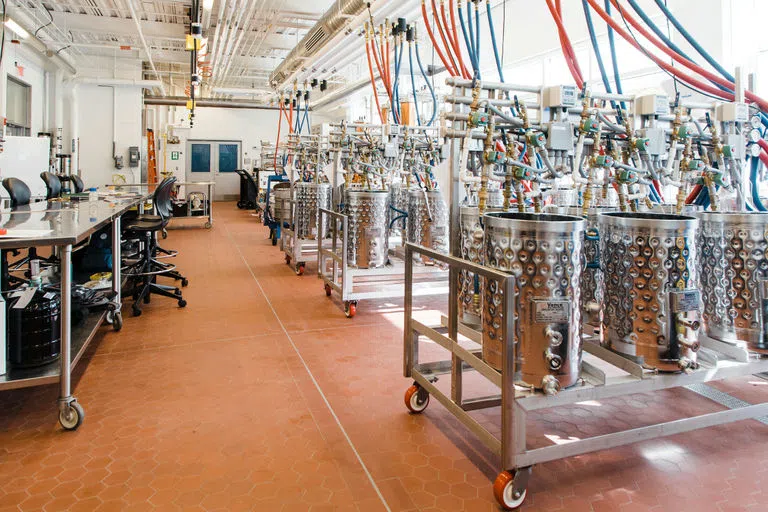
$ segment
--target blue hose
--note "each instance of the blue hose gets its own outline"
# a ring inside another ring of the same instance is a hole
[[[496,41],[494,25],[492,17],[492,11],[490,1],[486,1],[487,18],[488,22],[490,31],[490,35],[494,53],[494,55],[498,72],[500,81],[504,83],[504,78],[501,61]]]
[[[614,75],[614,79],[616,86],[616,92],[619,94],[623,94],[623,89],[621,83],[621,78],[618,66],[618,62],[616,52],[614,34],[613,28],[607,23],[608,37]],[[611,0],[605,0],[605,6],[606,12],[609,16],[611,13]],[[626,110],[626,106],[624,101],[620,101],[621,110]]]
[[[605,89],[607,93],[611,94],[612,90],[602,58],[596,36],[595,31],[590,12],[590,7],[587,0],[582,0],[582,3],[590,39]],[[617,108],[617,104],[615,101],[611,101],[611,105],[615,111]]]
[[[415,79],[413,67],[413,51],[412,44],[410,43],[408,44],[409,50],[409,68],[411,80],[412,88],[412,93],[414,102],[414,106],[418,125],[420,126],[422,125],[419,111],[418,100],[415,87]]]
[[[655,0],[655,2],[660,9],[678,31],[701,56],[726,79],[731,82],[735,81],[734,77],[726,70],[705,50],[699,44],[687,30],[686,30],[669,10],[663,0]]]
[[[758,173],[760,162],[759,158],[752,157],[750,164],[750,174],[751,188],[752,200],[756,209],[762,212],[768,211],[763,204],[759,194]]]
[[[479,11],[476,3],[475,5],[475,36],[476,40],[475,45],[475,56],[477,72],[477,79],[480,80],[480,64],[479,60],[480,46],[480,26]]]
[[[398,86],[399,86],[399,81],[400,69],[402,61],[403,53],[403,48],[404,44],[399,44],[399,52],[397,42],[395,42],[395,75],[396,73],[395,81],[393,87],[393,95],[396,99],[395,100],[395,105],[392,106],[393,112],[396,111],[397,113],[397,124],[400,124],[401,120],[400,101]]]
[[[636,0],[627,0],[635,11],[650,29],[671,49],[687,60],[694,63],[696,62],[689,56],[672,41],[666,35],[651,19],[636,2]],[[732,92],[733,91],[711,80],[710,81],[717,87],[724,91]]]
[[[464,18],[462,9],[458,8],[458,13],[461,27],[464,40],[470,59],[470,63],[472,67],[473,71],[473,76],[476,76],[477,72],[472,46],[467,30]]]
[[[424,79],[430,91],[432,99],[433,105],[433,109],[431,117],[427,124],[430,126],[432,125],[436,116],[436,112],[438,107],[437,100],[434,89],[427,75],[424,70],[420,57],[418,46],[418,42],[415,42],[415,46],[414,48],[416,55],[418,65]]]
[[[478,47],[472,20],[472,15],[471,2],[467,2],[466,6],[467,18],[467,24],[469,28],[469,38],[471,47],[470,56],[472,63],[475,79],[480,79]],[[479,20],[477,26],[479,31]]]

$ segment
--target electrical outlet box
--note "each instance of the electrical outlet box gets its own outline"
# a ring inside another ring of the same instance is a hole
[[[647,152],[652,156],[659,156],[666,153],[666,136],[664,128],[647,128],[640,131],[640,137],[648,139],[647,146]]]
[[[545,108],[566,108],[576,106],[578,102],[578,89],[573,86],[563,85],[545,88],[542,95],[542,106]]]
[[[387,158],[396,158],[398,155],[397,145],[394,143],[387,143],[384,147],[384,157]]]
[[[726,134],[724,137],[724,145],[731,147],[732,153],[732,158],[739,160],[744,160],[746,156],[746,144],[744,139],[742,135],[734,134]]]
[[[138,167],[140,158],[139,149],[137,146],[132,146],[128,148],[129,154],[129,167]]]
[[[574,141],[574,127],[572,123],[568,122],[550,122],[548,125],[548,134],[546,142],[546,147],[548,150],[561,151],[573,151]]]
[[[641,116],[649,116],[666,115],[670,113],[669,100],[668,96],[664,95],[647,95],[645,96],[641,96],[635,99],[635,114]]]
[[[716,109],[716,118],[722,122],[732,122],[745,123],[749,121],[749,109],[747,103],[723,103],[725,104],[718,105]]]

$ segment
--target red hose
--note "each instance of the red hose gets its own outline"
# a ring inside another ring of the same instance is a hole
[[[768,152],[768,141],[767,143],[764,139],[760,139],[758,140],[758,144],[764,151]]]
[[[279,113],[278,126],[274,157],[273,161],[273,165],[276,175],[277,173],[277,166],[276,166],[278,150],[280,138],[281,128],[282,121],[284,113],[284,107],[282,98],[278,106],[280,106]]]
[[[562,12],[561,0],[555,0],[555,5],[556,11],[561,21],[562,30],[561,41],[563,40],[563,36],[565,37],[567,44],[566,48],[571,61],[574,67],[583,83],[583,74],[581,70],[574,50],[572,45],[568,39],[567,31],[565,28]],[[579,86],[580,88],[583,84]]]
[[[445,49],[447,55],[452,65],[452,71],[454,76],[459,74],[459,69],[455,60],[452,53],[452,48],[447,39],[441,23],[440,19],[436,5],[435,0],[431,0],[433,18],[436,25]]]
[[[560,16],[551,0],[546,0],[551,14],[558,28],[558,32],[564,57],[573,78],[579,88],[583,87],[584,83],[581,72],[575,59],[573,56],[573,49]]]
[[[734,97],[733,93],[728,93],[708,84],[702,82],[680,71],[673,66],[656,57],[642,48],[629,34],[622,29],[620,25],[597,4],[595,0],[587,0],[590,5],[597,14],[629,43],[659,66],[687,83],[712,95],[732,101]]]
[[[368,65],[373,93],[376,104],[377,110],[381,123],[385,125],[385,122],[380,105],[372,64],[371,53],[371,45],[370,41],[366,41],[366,52]]]
[[[392,94],[386,78],[387,77],[386,73],[382,70],[382,64],[380,61],[378,53],[376,50],[375,40],[374,38],[374,42],[373,46],[372,51],[378,72],[381,79],[384,84],[387,93],[391,101]],[[375,39],[375,34],[373,36]],[[383,54],[382,59],[383,61]]]
[[[426,29],[432,43],[439,57],[443,64],[451,75],[455,77],[456,73],[452,69],[436,41],[436,40],[430,26],[429,19],[426,8],[426,4],[425,0],[422,0],[422,14]]]
[[[661,201],[663,204],[665,201],[665,199],[661,190],[661,188],[660,184],[658,180],[652,180],[653,186]]]
[[[706,78],[724,87],[733,89],[735,84],[699,66],[693,62],[681,56],[669,48],[660,40],[650,33],[635,19],[620,6],[617,0],[610,0],[622,14],[629,24],[636,28],[644,37],[670,57],[684,66]],[[745,91],[745,95],[750,101],[758,104],[764,111],[768,106],[767,102],[750,91]],[[723,91],[719,91],[723,94],[728,94]]]
[[[450,14],[451,26],[453,33],[453,40],[454,50],[456,54],[460,64],[462,71],[462,73],[465,79],[470,79],[471,77],[464,63],[460,48],[458,37],[453,0],[449,0],[449,8]]]
[[[699,184],[694,186],[693,190],[691,192],[687,197],[685,201],[685,204],[692,204],[695,200],[698,195],[701,191],[703,187],[703,186]]]
[[[765,151],[761,151],[759,157],[762,163],[767,167],[768,167],[768,155]]]
[[[291,97],[289,100],[289,111],[290,115],[288,119],[289,129],[289,134],[293,134],[293,100]]]
[[[390,96],[392,96],[392,85],[391,72],[392,70],[390,66],[391,64],[391,54],[389,37],[384,36],[386,37],[386,54],[382,57],[385,64],[384,67],[386,75],[387,84],[390,91]]]

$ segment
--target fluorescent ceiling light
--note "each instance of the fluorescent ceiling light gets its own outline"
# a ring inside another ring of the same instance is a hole
[[[209,11],[212,9],[213,5],[213,0],[203,0],[203,9],[207,11]]]
[[[29,33],[25,30],[13,20],[8,17],[5,22],[5,26],[11,30],[22,39],[29,37]]]

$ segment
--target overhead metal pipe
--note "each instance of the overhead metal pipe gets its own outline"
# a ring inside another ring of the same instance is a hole
[[[244,109],[267,110],[278,110],[279,107],[263,103],[242,101],[231,101],[219,99],[209,100],[196,100],[196,108],[206,107],[213,108],[229,108]],[[143,99],[145,105],[185,106],[188,98],[184,96],[145,96]]]
[[[128,6],[137,29],[138,34],[151,67],[156,77],[159,79],[160,75],[157,70],[152,57],[151,50],[144,36],[141,26],[140,20],[137,15],[133,4],[133,0],[125,0]],[[166,91],[161,81],[160,89],[163,96],[166,96]]]

